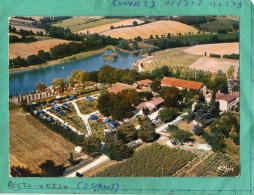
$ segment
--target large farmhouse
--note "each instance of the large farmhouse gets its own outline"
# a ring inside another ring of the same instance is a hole
[[[205,96],[207,90],[203,83],[199,82],[192,81],[180,79],[172,78],[168,77],[164,77],[161,81],[161,86],[170,86],[168,87],[174,86],[181,90],[183,89],[194,90],[204,94]]]
[[[216,93],[216,100],[219,101],[220,106],[220,110],[222,111],[226,111],[226,112],[237,106],[237,104],[239,101],[239,92],[235,92],[231,94],[227,94],[219,93],[220,92]],[[209,102],[211,101],[212,95],[213,94],[208,94],[206,97],[206,101]]]

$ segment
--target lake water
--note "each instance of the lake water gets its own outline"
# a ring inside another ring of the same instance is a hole
[[[93,71],[99,71],[100,67],[106,64],[117,68],[128,69],[132,69],[134,62],[141,58],[140,56],[132,56],[132,54],[126,52],[118,51],[117,52],[119,56],[117,60],[108,60],[104,61],[102,57],[106,54],[112,53],[112,51],[110,50],[103,53],[95,55],[85,58],[77,60],[56,65],[32,70],[14,73],[11,73],[9,77],[9,94],[11,95],[22,94],[30,92],[35,89],[38,82],[44,82],[46,86],[51,85],[54,78],[66,78],[70,75],[73,70],[83,70],[88,72]]]

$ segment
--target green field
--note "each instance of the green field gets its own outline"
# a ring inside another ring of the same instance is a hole
[[[182,51],[188,47],[181,47],[179,48],[175,48],[159,51],[154,53],[154,57],[150,60],[148,60],[143,63],[145,71],[146,70],[152,70],[156,68],[159,68],[165,65],[168,66],[189,66],[193,63],[198,59],[201,57],[197,55],[193,55]]]
[[[121,19],[108,19],[94,18],[88,17],[82,16],[84,17],[75,17],[65,20],[62,21],[53,25],[54,26],[59,26],[64,28],[68,28],[67,27],[72,31],[74,32],[82,30],[89,28],[90,28],[102,25],[117,22],[123,20]]]
[[[217,32],[218,30],[227,29],[227,30],[232,28],[233,26],[233,24],[239,24],[239,21],[237,21],[231,18],[227,17],[216,17],[217,21],[203,24],[200,24],[201,29],[202,28],[206,28],[209,30],[207,31],[213,32]]]
[[[194,159],[197,156],[191,152],[183,150],[177,149],[172,149],[168,147],[157,144],[153,144],[140,150],[134,154],[134,156],[125,161],[118,164],[110,167],[95,176],[102,177],[164,177],[171,176],[177,171]]]

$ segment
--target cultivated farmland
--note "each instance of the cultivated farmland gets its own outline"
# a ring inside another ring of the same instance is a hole
[[[38,41],[30,43],[16,43],[10,44],[9,49],[9,59],[11,59],[17,57],[17,56],[26,57],[33,54],[37,54],[39,50],[49,51],[50,49],[51,48],[57,45],[64,43],[68,43],[69,41],[58,39],[50,39],[48,40]]]
[[[133,157],[121,163],[112,166],[106,169],[102,172],[95,176],[104,177],[155,177],[172,176],[176,171],[180,169],[194,159],[196,155],[191,152],[178,149],[171,149],[166,146],[162,146],[158,144],[153,144],[144,148],[135,153]]]
[[[176,173],[174,176],[180,177],[184,176],[193,177],[201,177],[205,176],[207,177],[222,176],[227,175],[234,176],[238,176],[239,174],[239,166],[233,158],[226,154],[208,152],[210,153],[205,153],[201,154],[197,157],[191,162]]]
[[[174,49],[169,49],[156,52],[155,52],[153,57],[148,59],[143,62],[143,69],[146,70],[153,70],[153,69],[161,67],[165,65],[170,66],[189,66],[193,63],[198,59],[200,58],[200,56],[187,53],[183,51],[186,48],[172,48]]]
[[[89,24],[87,23],[92,23],[94,21],[99,20],[103,17],[97,16],[76,16],[78,17],[73,17],[53,24],[53,26],[59,26],[64,28],[68,28],[72,31],[78,31],[84,29]]]
[[[226,43],[210,44],[198,45],[190,47],[184,50],[185,52],[196,55],[204,55],[205,51],[207,54],[208,57],[210,53],[213,53],[222,55],[226,54],[230,54],[234,53],[235,54],[239,54],[239,42],[235,42],[231,43]]]
[[[234,66],[236,70],[235,73],[236,73],[239,66],[239,60],[225,59],[221,59],[209,57],[202,57],[196,61],[192,64],[189,66],[192,68],[206,70],[204,71],[217,72],[218,70],[222,70],[225,74],[230,66]]]
[[[74,151],[74,145],[66,140],[64,138],[50,130],[29,114],[23,112],[17,108],[11,108],[10,111],[10,165],[22,165],[26,167],[30,167],[34,171],[39,171],[38,165],[48,159],[54,160],[56,164],[66,163],[70,153]]]
[[[111,28],[112,25],[115,29],[117,27],[128,26],[132,26],[134,21],[135,21],[139,24],[145,23],[143,22],[145,21],[138,19],[128,19],[121,21],[102,25],[101,25],[91,28],[86,29],[78,32],[81,33],[87,33],[88,30],[91,33],[101,33],[107,31],[109,31]]]
[[[126,39],[132,39],[138,36],[143,37],[141,38],[148,39],[151,35],[155,36],[157,35],[159,36],[163,35],[167,36],[168,32],[169,33],[176,35],[178,33],[184,34],[189,32],[193,33],[197,33],[198,30],[193,27],[184,24],[179,22],[173,21],[158,21],[147,24],[146,24],[139,26],[134,27],[130,27],[115,29],[102,33],[104,35],[113,37],[118,38],[120,37]]]
[[[11,26],[16,28],[17,31],[20,31],[21,29],[25,30],[30,31],[30,30],[34,32],[33,33],[41,32],[42,30],[43,34],[46,34],[45,30],[43,29],[31,27],[24,26],[12,25]]]

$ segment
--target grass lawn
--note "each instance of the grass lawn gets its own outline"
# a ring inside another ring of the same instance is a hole
[[[200,56],[191,54],[189,54],[183,51],[187,47],[184,47],[180,48],[176,48],[159,51],[154,53],[154,57],[145,61],[144,64],[144,69],[149,71],[150,70],[161,67],[165,65],[170,66],[189,66],[202,56]]]
[[[84,114],[89,114],[96,111],[97,109],[98,111],[97,104],[98,106],[98,102],[97,100],[89,101],[83,99],[83,100],[76,101],[76,105],[77,104],[79,108],[81,113]]]

